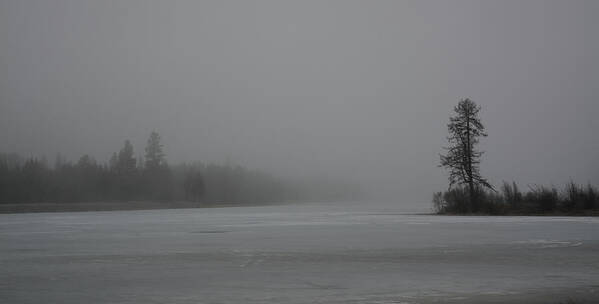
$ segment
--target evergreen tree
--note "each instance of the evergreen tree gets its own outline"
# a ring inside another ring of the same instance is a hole
[[[147,141],[147,144],[145,150],[145,165],[146,169],[150,170],[154,170],[159,168],[165,164],[165,154],[163,153],[160,135],[157,132],[153,131]]]
[[[481,107],[468,98],[461,100],[454,109],[456,116],[450,118],[450,122],[448,125],[449,136],[447,138],[449,146],[445,147],[446,155],[440,155],[440,166],[449,169],[449,176],[450,188],[455,184],[468,186],[470,206],[468,211],[475,211],[476,207],[475,202],[476,189],[481,186],[486,187],[493,190],[493,188],[480,174],[479,169],[480,159],[483,153],[475,149],[480,137],[486,137],[485,129],[478,116]]]
[[[172,199],[173,188],[171,172],[166,162],[160,135],[157,132],[153,131],[147,141],[147,144],[145,148],[145,165],[143,170],[144,180],[144,185],[147,189],[144,191],[147,195],[147,199],[158,200],[167,200]]]
[[[135,172],[136,168],[136,160],[134,154],[133,147],[129,140],[126,140],[123,148],[119,151],[118,155],[117,166],[117,170],[122,174],[129,174]]]
[[[117,197],[128,200],[140,199],[139,194],[139,176],[136,165],[136,161],[134,154],[133,147],[129,140],[126,140],[123,147],[119,152],[118,155],[115,180],[115,193]]]

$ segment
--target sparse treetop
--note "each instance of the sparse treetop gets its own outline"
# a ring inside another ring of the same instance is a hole
[[[150,170],[158,168],[165,164],[165,155],[162,150],[163,145],[160,142],[161,139],[159,134],[155,131],[153,131],[148,139],[147,144],[145,150],[145,164],[146,168]]]

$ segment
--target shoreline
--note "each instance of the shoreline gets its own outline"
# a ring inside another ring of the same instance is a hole
[[[66,203],[34,203],[0,204],[0,214],[42,213],[67,212],[84,212],[107,211],[121,211],[144,210],[175,209],[210,208],[231,207],[250,207],[274,205],[282,205],[286,202],[268,203],[209,203],[187,202],[166,202],[144,201],[128,201],[126,202],[88,202]]]
[[[599,210],[586,210],[588,211],[574,212],[561,212],[539,213],[519,213],[521,212],[499,214],[477,213],[431,213],[427,215],[453,216],[491,216],[495,217],[514,216],[547,216],[552,217],[550,216],[559,217],[592,217],[599,216]]]

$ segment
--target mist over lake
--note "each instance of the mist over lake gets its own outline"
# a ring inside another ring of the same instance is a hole
[[[398,197],[429,204],[432,192],[446,189],[446,174],[436,166],[444,145],[449,114],[459,98],[470,98],[483,107],[480,115],[490,136],[481,142],[481,150],[486,151],[480,172],[495,185],[514,180],[521,185],[562,185],[569,181],[599,185],[599,147],[595,130],[599,129],[599,59],[596,16],[599,9],[597,1],[573,1],[537,0],[522,2],[468,1],[330,1],[169,1],[139,0],[121,1],[2,1],[0,9],[0,121],[0,152],[43,157],[52,165],[58,153],[74,163],[85,153],[104,163],[130,139],[136,159],[144,155],[145,142],[153,129],[161,134],[168,162],[232,163],[286,177],[343,179],[362,184],[379,201]]]
[[[250,303],[483,304],[488,303],[599,304],[599,0],[537,0],[515,1],[471,0],[124,0],[1,0],[0,5],[0,303],[195,303],[217,304]]]

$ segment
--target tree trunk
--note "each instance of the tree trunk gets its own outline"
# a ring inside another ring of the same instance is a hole
[[[469,192],[469,212],[476,211],[476,209],[474,197],[475,193],[474,188],[474,184],[472,170],[472,148],[471,143],[470,120],[470,112],[468,109],[466,112],[466,133],[467,149],[466,154],[467,152],[467,173]]]

